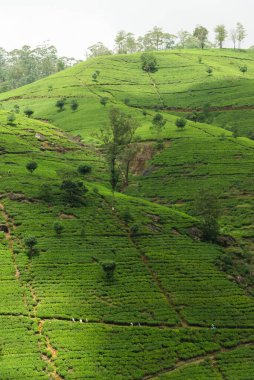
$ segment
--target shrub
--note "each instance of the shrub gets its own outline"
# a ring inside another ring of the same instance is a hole
[[[246,73],[248,69],[246,65],[240,67],[240,71],[244,74]]]
[[[61,236],[62,233],[64,229],[64,227],[60,222],[56,221],[53,226],[55,232],[57,236]]]
[[[55,105],[58,109],[59,111],[63,111],[64,109],[65,104],[65,100],[63,97],[62,99],[58,99]]]
[[[34,113],[35,112],[31,109],[28,108],[24,110],[24,114],[28,117],[30,118]]]
[[[103,269],[105,273],[108,278],[112,278],[114,274],[116,267],[116,263],[113,261],[104,261],[103,263],[102,261],[102,265],[101,263]]]
[[[78,168],[78,172],[81,174],[86,174],[90,173],[92,169],[91,166],[87,165],[80,165]]]
[[[185,127],[187,123],[186,119],[185,119],[181,117],[182,118],[177,118],[175,122],[175,126],[176,124],[177,128],[181,129],[185,129],[183,128]]]
[[[26,246],[28,249],[28,253],[29,257],[32,257],[36,252],[37,251],[35,247],[37,244],[37,239],[33,236],[29,236],[24,239],[24,242]]]
[[[154,72],[158,71],[158,65],[156,57],[151,53],[143,53],[141,56],[142,67],[143,71],[145,71],[150,73],[154,73]]]
[[[67,202],[71,205],[74,206],[78,206],[84,204],[84,194],[89,190],[84,186],[83,182],[75,182],[71,180],[64,180],[60,186],[61,191],[62,189],[63,195],[63,200]]]
[[[130,229],[131,236],[136,236],[139,230],[139,225],[137,224],[133,224]]]
[[[100,100],[101,105],[103,105],[105,107],[109,100],[107,97],[101,97]]]
[[[7,116],[7,124],[10,125],[15,125],[15,123],[14,123],[16,119],[16,117],[14,113],[11,113],[11,114]]]
[[[213,70],[210,66],[207,70],[208,75],[211,76],[213,72]]]
[[[26,164],[26,169],[31,173],[33,173],[36,169],[38,166],[38,164],[34,161],[32,161]]]
[[[79,105],[77,101],[77,100],[74,99],[73,101],[72,99],[71,106],[72,111],[76,111],[78,109]]]

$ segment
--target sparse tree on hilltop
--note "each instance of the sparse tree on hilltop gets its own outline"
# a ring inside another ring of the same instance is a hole
[[[201,49],[204,49],[205,45],[207,41],[208,34],[208,30],[205,27],[201,26],[197,26],[194,31],[193,34],[193,36],[197,38],[199,42]]]
[[[142,69],[145,71],[149,73],[153,73],[157,71],[158,69],[158,65],[156,57],[151,53],[144,53],[141,55]]]
[[[241,23],[238,22],[236,28],[236,38],[238,42],[238,48],[241,49],[241,44],[243,40],[244,40],[247,35],[244,27]]]
[[[223,44],[228,35],[228,34],[224,25],[220,24],[222,25],[217,25],[214,31],[215,31],[215,37],[216,41],[221,49],[223,46]]]

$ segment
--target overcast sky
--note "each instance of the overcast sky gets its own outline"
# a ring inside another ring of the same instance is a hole
[[[1,41],[0,46],[8,50],[20,47],[25,44],[35,46],[48,40],[56,46],[61,55],[83,59],[87,48],[97,41],[101,41],[112,49],[115,34],[120,30],[130,31],[137,35],[142,35],[156,25],[162,27],[165,32],[175,33],[181,29],[192,31],[197,24],[202,24],[211,31],[209,39],[213,40],[213,30],[216,25],[223,23],[229,30],[239,21],[245,26],[248,36],[245,41],[244,47],[254,46],[254,0],[143,0],[15,0],[0,0],[1,13],[0,30]]]

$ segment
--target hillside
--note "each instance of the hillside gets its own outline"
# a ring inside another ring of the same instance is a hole
[[[244,137],[234,138],[231,132],[216,125],[189,121],[185,129],[179,132],[175,125],[176,116],[171,113],[203,108],[204,100],[224,113],[215,117],[215,124],[221,116],[229,122],[234,112],[241,112],[239,123],[242,131],[246,132],[250,125],[254,87],[254,53],[227,51],[201,51],[158,52],[159,71],[150,75],[141,71],[139,55],[116,56],[93,59],[50,77],[11,92],[0,94],[3,111],[0,111],[0,139],[1,249],[2,264],[0,276],[3,292],[0,303],[0,379],[114,379],[197,380],[218,379],[249,380],[253,378],[254,304],[250,280],[252,267],[246,272],[246,257],[253,255],[253,182],[254,142]],[[141,123],[135,134],[139,137],[139,151],[133,163],[129,186],[112,196],[109,186],[107,164],[98,144],[95,132],[108,123],[108,112],[112,104],[135,117]],[[234,236],[233,246],[225,247],[198,240],[194,232],[199,221],[192,216],[194,199],[198,190],[212,187],[219,195],[223,211],[220,221],[222,234]],[[66,178],[82,181],[87,189],[84,205],[70,205],[63,198],[61,183]],[[157,138],[150,128],[156,105],[168,121],[162,133],[163,147],[158,149]],[[21,111],[28,107],[34,110],[34,120],[17,114],[14,123],[7,123],[8,111],[18,104]],[[38,242],[38,253],[30,257],[24,242],[28,236],[35,236]],[[113,278],[106,277],[102,264],[110,260],[116,263],[116,269]],[[235,267],[230,272],[221,270],[218,261],[232,256]],[[76,171],[80,164],[91,164],[92,172],[82,176]],[[54,104],[63,95],[67,100],[64,111],[58,112]],[[52,193],[49,200],[40,196],[44,184],[49,185]],[[31,174],[25,169],[28,161],[36,161],[39,167]],[[58,237],[53,228],[56,221],[64,227],[63,233]],[[70,100],[78,99],[79,107],[74,113],[70,108]],[[238,67],[245,63],[249,70],[243,76]],[[104,95],[110,99],[106,107],[99,103]],[[208,77],[206,70],[208,66],[213,68],[213,75]],[[95,82],[91,75],[97,70],[101,71]]]

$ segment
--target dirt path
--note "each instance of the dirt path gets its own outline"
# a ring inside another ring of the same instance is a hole
[[[11,253],[14,267],[15,269],[15,277],[19,283],[20,287],[25,288],[20,279],[21,275],[21,272],[17,264],[16,259],[14,252],[14,239],[10,230],[15,228],[14,222],[11,218],[6,211],[3,203],[0,203],[0,211],[2,214],[5,224],[6,228],[5,237],[8,243],[9,249]],[[64,380],[57,374],[57,369],[54,362],[54,358],[57,356],[57,352],[52,346],[49,339],[43,332],[43,326],[45,321],[39,319],[38,326],[38,331],[39,335],[44,336],[46,340],[46,350],[50,353],[50,357],[46,356],[42,354],[43,347],[38,339],[38,344],[41,354],[42,360],[46,362],[51,364],[51,368],[53,368],[53,371],[48,373],[51,378],[55,380]],[[28,315],[30,319],[37,322],[37,309],[39,304],[37,296],[32,284],[29,280],[26,285],[27,285],[31,295],[33,302],[33,306],[32,311],[28,311],[26,318]],[[30,305],[29,305],[26,298],[24,298],[23,301],[28,310]],[[26,269],[29,273],[31,269],[31,260],[30,260]],[[11,315],[18,317],[21,315],[15,315]],[[8,315],[7,313],[3,315]]]
[[[155,380],[159,377],[165,374],[169,374],[173,373],[179,369],[185,368],[189,365],[194,364],[200,364],[207,360],[213,361],[212,362],[214,368],[215,366],[217,371],[220,375],[222,380],[227,378],[223,375],[217,364],[216,355],[222,353],[231,352],[239,348],[244,347],[249,347],[253,346],[253,343],[240,343],[230,348],[222,348],[218,350],[211,354],[206,354],[195,357],[184,361],[182,360],[178,361],[174,366],[170,368],[166,368],[153,374],[144,376],[139,380]]]

